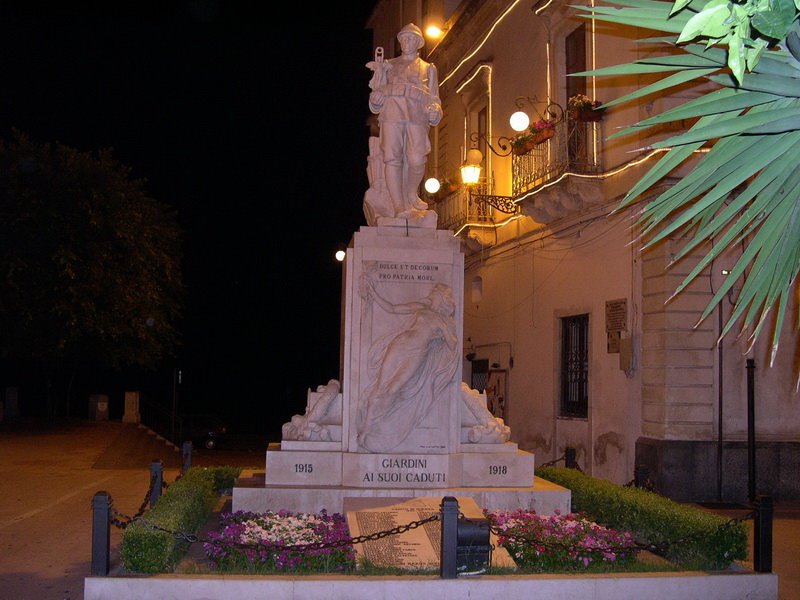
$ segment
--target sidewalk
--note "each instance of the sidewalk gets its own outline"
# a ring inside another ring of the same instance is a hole
[[[0,600],[83,600],[84,580],[91,573],[91,504],[95,492],[106,491],[112,496],[114,509],[123,515],[134,515],[142,504],[149,485],[149,464],[158,457],[164,465],[164,479],[169,483],[179,475],[180,453],[163,442],[142,441],[141,435],[131,437],[131,425],[117,422],[72,421],[51,426],[0,423],[0,476],[5,494],[5,502],[0,505]],[[777,503],[773,528],[773,572],[779,575],[779,600],[800,600],[800,502]],[[192,463],[199,466],[230,465],[263,469],[266,445],[255,439],[252,448],[233,450],[196,451]],[[111,571],[118,570],[121,529],[111,527]],[[740,509],[714,511],[732,518],[742,518],[750,511]],[[752,535],[752,520],[747,520],[748,526]]]
[[[772,571],[779,575],[779,600],[800,600],[800,501],[786,501],[775,504],[773,519]],[[745,519],[748,531],[748,560],[742,563],[747,567],[753,570],[753,519],[746,517],[752,512],[750,508],[722,508],[710,509],[706,509],[731,519]]]

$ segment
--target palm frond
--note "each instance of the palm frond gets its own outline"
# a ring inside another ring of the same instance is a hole
[[[622,104],[702,78],[716,84],[719,88],[623,128],[609,137],[617,138],[670,122],[690,121],[689,129],[651,144],[649,148],[666,150],[666,154],[645,173],[618,205],[617,212],[644,198],[649,190],[694,156],[699,158],[687,175],[646,203],[639,217],[644,249],[679,234],[687,238],[673,261],[680,261],[710,242],[710,247],[675,290],[673,298],[710,267],[711,263],[736,247],[743,248],[730,273],[703,311],[700,322],[740,285],[731,313],[720,334],[721,339],[738,323],[753,343],[763,332],[774,308],[775,324],[771,341],[771,361],[777,352],[781,328],[800,268],[800,139],[800,64],[785,41],[759,37],[764,31],[779,32],[798,30],[799,2],[792,11],[787,3],[771,4],[753,20],[753,36],[736,31],[730,36],[723,35],[726,24],[719,20],[721,12],[704,0],[610,0],[604,7],[576,7],[583,17],[670,34],[639,41],[673,43],[679,52],[581,73],[594,76],[666,73],[662,79],[605,103],[605,107]],[[692,38],[690,44],[676,41]],[[701,147],[709,150],[698,156]]]

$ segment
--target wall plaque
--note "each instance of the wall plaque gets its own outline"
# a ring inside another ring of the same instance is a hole
[[[606,301],[606,332],[618,331],[627,331],[627,299],[622,299]]]

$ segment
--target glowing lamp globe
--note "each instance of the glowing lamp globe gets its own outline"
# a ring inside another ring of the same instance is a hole
[[[432,24],[427,26],[425,30],[425,34],[428,38],[432,39],[437,40],[442,36],[443,32],[441,28],[434,24]]]
[[[467,152],[466,157],[466,163],[472,165],[478,165],[482,163],[483,157],[482,153],[476,148],[472,148]]]
[[[509,121],[510,125],[514,130],[519,132],[523,131],[529,127],[530,123],[530,118],[525,112],[521,111],[517,111],[511,115]]]
[[[335,253],[335,257],[337,261],[342,262],[345,258],[346,254],[344,250],[339,250]]]
[[[431,194],[435,194],[440,188],[440,181],[436,178],[433,177],[426,180],[424,186],[426,191]]]

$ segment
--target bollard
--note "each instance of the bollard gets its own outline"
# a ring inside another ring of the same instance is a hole
[[[151,479],[150,506],[152,509],[159,497],[160,497],[163,485],[163,466],[160,460],[155,459],[150,465]]]
[[[634,483],[635,487],[643,488],[647,486],[649,479],[649,469],[646,465],[640,464],[635,467],[634,472]]]
[[[181,473],[184,474],[191,468],[192,464],[192,457],[193,445],[191,441],[185,441],[182,445],[182,457],[183,461],[182,466]]]
[[[567,447],[565,450],[565,466],[568,468],[577,469],[578,467],[576,456],[577,452],[575,448]]]
[[[457,545],[458,513],[458,503],[456,498],[452,497],[444,497],[441,504],[441,540],[440,577],[444,579],[453,579],[457,577],[457,567],[456,563]]]
[[[92,541],[91,576],[108,576],[110,561],[110,522],[111,496],[106,491],[99,491],[94,495],[92,503],[93,514],[92,519]]]
[[[755,509],[754,524],[754,568],[756,572],[765,573],[772,573],[772,536],[773,502],[770,496],[758,495],[754,502]]]

